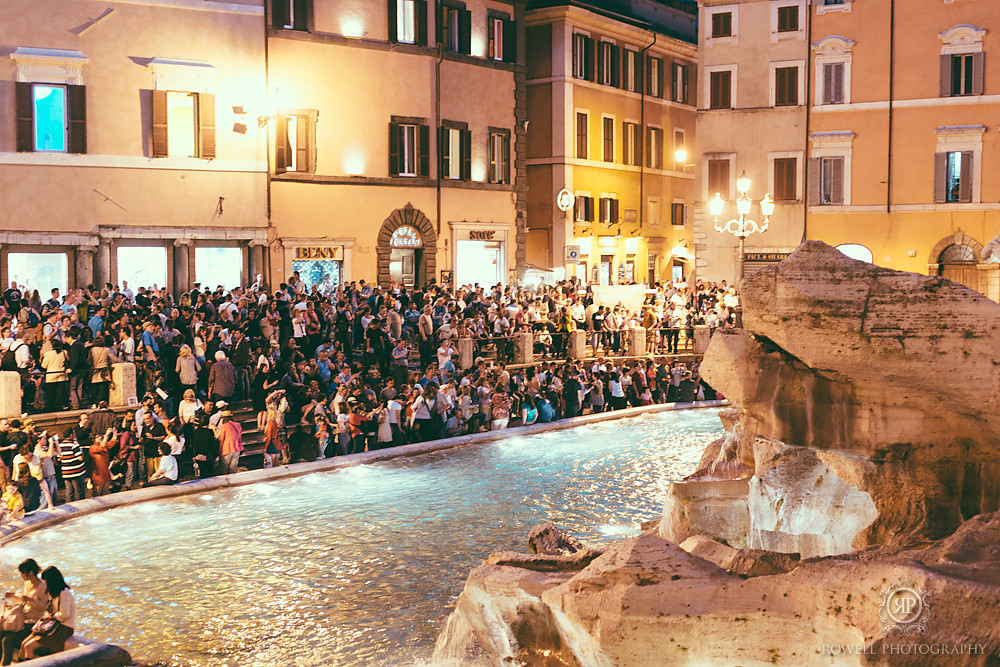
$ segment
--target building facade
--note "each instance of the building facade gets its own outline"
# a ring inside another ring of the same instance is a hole
[[[741,265],[746,273],[783,258],[802,242],[805,218],[805,156],[808,72],[808,4],[811,0],[703,0],[699,2],[699,106],[697,124],[697,202],[694,218],[697,276],[712,281],[738,281]],[[776,205],[766,232],[746,237],[743,261],[738,257],[738,238],[731,233],[716,231],[716,220],[709,212],[708,203],[717,193],[726,204],[717,222],[722,226],[737,216],[738,181],[742,175],[750,179],[751,220],[763,222],[758,202],[768,193]]]
[[[696,108],[696,15],[692,4],[668,0],[625,0],[590,4],[582,1],[536,0],[529,4],[527,15],[528,182],[528,264],[553,270],[553,277],[576,277],[585,282],[612,284],[666,281],[690,275],[693,243],[690,213],[694,198],[695,172],[690,162],[693,155]]]
[[[519,63],[523,33],[523,4],[518,0],[389,0],[268,0],[268,91],[271,109],[258,120],[266,128],[270,177],[269,208],[276,235],[269,249],[272,282],[277,285],[297,270],[306,283],[330,287],[344,281],[364,279],[382,284],[421,285],[431,282],[489,285],[513,280],[524,259],[525,200],[522,149],[524,132],[523,65]]]
[[[109,282],[183,289],[196,280],[206,285],[247,283],[264,271],[267,239],[265,143],[255,120],[265,101],[264,41],[262,37],[263,0],[234,2],[159,0],[102,3],[89,0],[12,0],[0,4],[0,27],[6,62],[0,81],[0,171],[4,218],[0,225],[0,279],[47,292]]]
[[[1000,32],[1000,14],[995,3],[984,0],[881,2],[844,1],[816,3],[813,16],[810,70],[814,79],[809,122],[809,185],[808,236],[841,247],[878,265],[932,275],[943,275],[985,293],[995,300],[1000,299],[1000,264],[983,262],[981,249],[1000,234],[1000,141]]]

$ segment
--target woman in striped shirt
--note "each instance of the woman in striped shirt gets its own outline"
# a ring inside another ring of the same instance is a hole
[[[61,472],[66,488],[66,501],[83,500],[86,496],[85,482],[86,468],[82,449],[74,435],[74,431],[71,427],[65,432],[64,437],[59,444],[59,458],[61,466]]]

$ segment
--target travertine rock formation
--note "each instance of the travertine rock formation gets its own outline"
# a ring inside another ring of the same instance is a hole
[[[1000,508],[1000,412],[990,404],[1000,389],[1000,306],[977,292],[943,279],[893,271],[851,259],[821,242],[807,242],[782,263],[755,273],[742,284],[744,329],[716,332],[701,369],[708,381],[732,401],[739,412],[726,414],[728,438],[708,449],[698,472],[672,490],[659,534],[678,543],[693,533],[706,533],[732,544],[815,556],[842,553],[872,544],[902,544],[949,535],[965,518]],[[732,492],[735,479],[748,485],[744,511]],[[748,525],[745,534],[733,534],[734,516]]]
[[[913,548],[879,547],[840,556],[799,561],[779,553],[733,549],[700,537],[685,543],[691,554],[651,533],[631,538],[611,548],[581,571],[545,572],[486,563],[472,572],[435,651],[435,664],[612,667],[735,665],[867,665],[924,666],[929,664],[990,665],[1000,662],[1000,512],[969,519],[957,532],[942,541]],[[891,629],[885,615],[888,593],[899,583],[918,591],[929,612],[919,632],[910,624]]]

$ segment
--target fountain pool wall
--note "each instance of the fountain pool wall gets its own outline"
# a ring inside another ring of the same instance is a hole
[[[469,570],[491,552],[509,549],[522,550],[530,526],[550,520],[595,547],[637,531],[640,522],[658,515],[667,483],[691,472],[706,442],[722,433],[716,410],[685,410],[654,413],[528,436],[511,431],[502,439],[483,444],[170,499],[132,505],[75,519],[11,542],[0,551],[0,580],[13,587],[16,563],[28,556],[66,571],[78,599],[79,631],[89,637],[126,646],[136,658],[176,665],[407,665],[429,658],[438,631]]]

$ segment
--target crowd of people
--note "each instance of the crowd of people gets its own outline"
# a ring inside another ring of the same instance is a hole
[[[10,520],[59,501],[60,486],[65,500],[237,471],[246,444],[243,424],[234,415],[234,401],[249,402],[256,416],[255,430],[266,466],[302,459],[314,459],[439,438],[652,403],[715,398],[699,376],[696,363],[688,367],[675,356],[695,325],[732,326],[738,299],[726,284],[664,285],[650,289],[640,310],[595,303],[590,289],[571,281],[532,290],[511,286],[447,288],[433,284],[422,289],[381,288],[361,280],[324,295],[295,276],[271,292],[260,283],[230,290],[193,288],[175,300],[165,289],[108,285],[60,295],[56,289],[44,304],[14,284],[0,297],[0,368],[22,373],[23,404],[41,412],[93,407],[62,433],[38,432],[31,418],[0,421],[0,489],[4,490],[0,519]],[[136,363],[141,402],[123,414],[107,407],[116,361]],[[506,352],[514,332],[532,332],[541,362],[509,369]],[[652,351],[674,356],[622,358],[626,328],[645,327]],[[589,360],[565,359],[567,334],[578,329],[587,330],[593,356]],[[459,338],[472,338],[479,354],[470,368],[460,369],[455,346]]]

